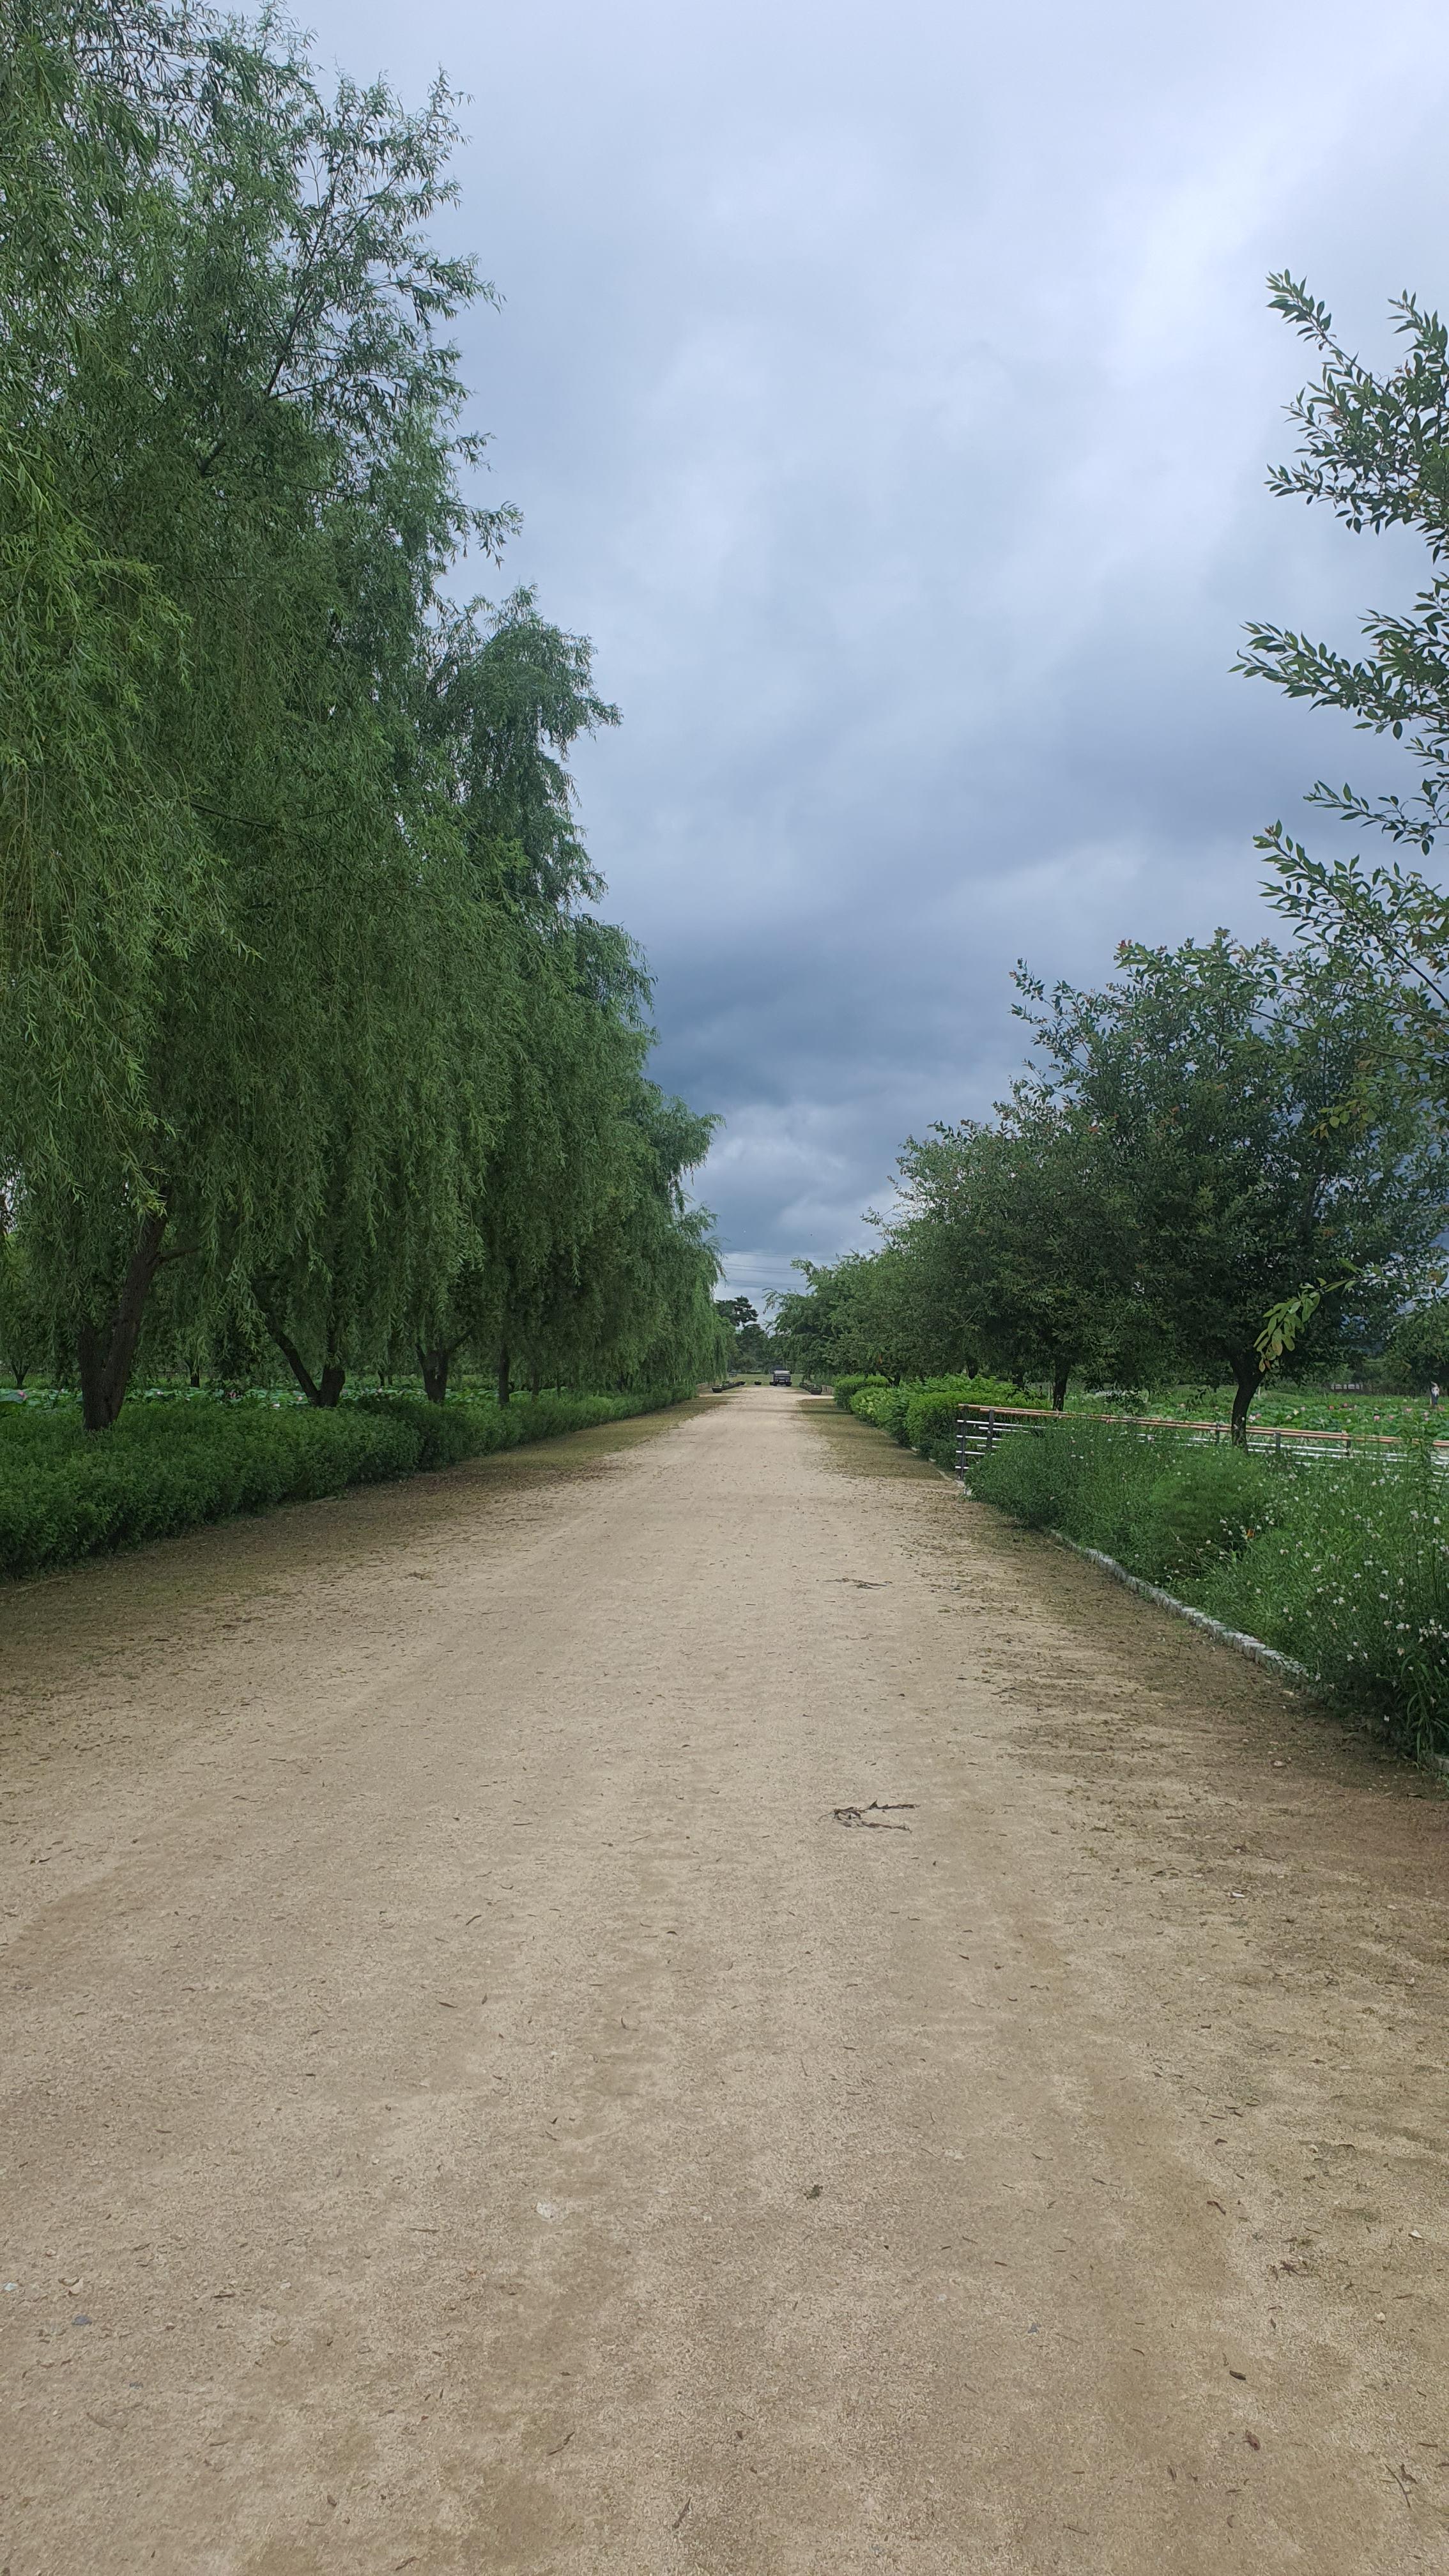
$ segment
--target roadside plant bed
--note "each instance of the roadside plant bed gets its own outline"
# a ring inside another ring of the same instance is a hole
[[[75,1408],[0,1407],[0,1577],[22,1577],[241,1513],[339,1493],[348,1487],[440,1467],[669,1406],[694,1394],[693,1385],[634,1393],[516,1396],[506,1408],[487,1401],[452,1401],[438,1406],[410,1396],[367,1395],[328,1410],[257,1403],[130,1403],[113,1430],[87,1435]]]
[[[956,1415],[961,1404],[1004,1405],[1021,1401],[1021,1389],[1004,1380],[983,1376],[949,1375],[895,1383],[879,1376],[844,1376],[836,1380],[833,1389],[835,1404],[889,1432],[899,1445],[914,1448],[931,1462],[948,1470],[954,1467]]]
[[[1149,1441],[1116,1425],[1070,1418],[990,1451],[971,1468],[967,1490],[1028,1526],[1050,1529],[1110,1556],[1130,1572],[1297,1661],[1329,1699],[1373,1716],[1398,1747],[1415,1758],[1441,1761],[1449,1749],[1449,1484],[1420,1447],[1392,1459],[1307,1463],[1176,1444],[1170,1434]]]

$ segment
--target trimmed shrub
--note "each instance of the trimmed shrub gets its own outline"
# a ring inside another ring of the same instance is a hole
[[[1020,1400],[1020,1391],[1003,1380],[958,1375],[892,1384],[881,1378],[841,1382],[855,1390],[847,1399],[849,1409],[887,1431],[900,1445],[912,1447],[947,1470],[954,1465],[956,1415],[961,1404],[1004,1405]]]
[[[849,1411],[853,1409],[853,1398],[865,1387],[885,1387],[890,1382],[881,1375],[855,1374],[835,1378],[832,1388],[835,1403],[842,1409]]]
[[[906,1390],[900,1385],[882,1381],[868,1381],[856,1394],[849,1405],[853,1413],[895,1436],[899,1427],[903,1424]]]
[[[342,1492],[349,1486],[434,1468],[668,1406],[693,1393],[693,1387],[611,1395],[517,1397],[508,1407],[463,1401],[437,1406],[406,1396],[365,1396],[328,1410],[266,1400],[131,1401],[112,1431],[87,1436],[74,1407],[6,1407],[0,1410],[0,1576],[21,1577],[230,1516]]]

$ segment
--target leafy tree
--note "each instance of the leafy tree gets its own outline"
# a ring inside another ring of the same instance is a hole
[[[180,22],[166,9],[18,7],[0,58],[0,156],[8,176],[0,237],[0,645],[0,968],[7,1005],[0,1015],[0,1176],[16,1224],[37,1201],[68,1213],[83,1232],[102,1170],[112,1200],[126,1203],[132,1267],[148,1283],[160,1251],[148,1171],[155,1123],[143,1066],[162,982],[216,918],[213,855],[175,777],[156,756],[152,702],[179,685],[185,623],[108,501],[107,438],[97,454],[77,438],[77,384],[108,366],[97,354],[98,321],[119,270],[143,263],[162,121],[178,92],[172,53]],[[42,1258],[40,1224],[24,1227],[32,1271]]]
[[[517,589],[496,610],[480,600],[463,614],[445,614],[440,620],[428,675],[429,730],[444,747],[471,855],[499,874],[513,898],[532,918],[548,918],[602,892],[577,826],[575,792],[566,757],[579,736],[619,724],[619,709],[599,696],[594,686],[592,646],[587,638],[566,633],[539,615],[534,588]]]
[[[715,1310],[725,1324],[733,1331],[738,1333],[756,1325],[759,1320],[758,1312],[747,1297],[740,1295],[729,1300],[715,1300]]]
[[[726,1348],[727,1366],[738,1370],[762,1371],[772,1367],[776,1357],[771,1332],[748,1297],[740,1295],[730,1299],[715,1301],[715,1310],[727,1339]]]
[[[1211,942],[1170,951],[1123,945],[1118,978],[1097,994],[1026,983],[1047,1096],[1090,1124],[1119,1179],[1132,1213],[1132,1259],[1145,1304],[1190,1369],[1226,1369],[1234,1381],[1233,1437],[1241,1442],[1262,1371],[1260,1339],[1268,1310],[1315,1280],[1322,1294],[1301,1338],[1303,1354],[1325,1347],[1334,1331],[1390,1318],[1432,1264],[1432,1248],[1445,1220],[1448,1177],[1442,1151],[1388,1045],[1383,995],[1334,956],[1286,959],[1268,943],[1245,948],[1220,931]]]
[[[1405,1390],[1424,1390],[1433,1382],[1449,1387],[1449,1298],[1437,1296],[1399,1317],[1386,1343],[1381,1365],[1389,1383]]]
[[[1400,741],[1418,773],[1414,788],[1377,797],[1319,779],[1307,801],[1355,830],[1377,830],[1400,853],[1386,865],[1315,857],[1278,822],[1258,838],[1278,869],[1277,904],[1310,938],[1361,957],[1392,993],[1401,1051],[1442,1104],[1449,1092],[1449,898],[1415,864],[1433,852],[1449,811],[1449,333],[1439,316],[1405,293],[1390,308],[1405,348],[1400,363],[1382,372],[1367,367],[1340,342],[1327,307],[1286,273],[1270,279],[1272,305],[1314,350],[1322,372],[1289,408],[1300,435],[1297,460],[1272,472],[1269,486],[1277,495],[1327,505],[1353,534],[1412,529],[1426,544],[1429,576],[1406,611],[1372,611],[1361,623],[1369,650],[1355,656],[1291,630],[1255,621],[1238,668],[1312,704],[1349,713],[1359,729]]]
[[[511,1366],[665,1370],[715,1345],[709,1224],[681,1193],[708,1130],[646,1081],[648,981],[630,941],[583,909],[599,892],[576,825],[566,754],[579,734],[618,720],[594,688],[589,644],[543,620],[531,592],[459,612],[440,585],[465,544],[495,551],[512,520],[466,506],[452,314],[489,288],[429,242],[454,128],[444,85],[412,116],[381,86],[322,95],[308,57],[269,16],[254,28],[141,0],[16,0],[0,81],[6,202],[0,249],[0,971],[0,1184],[26,1277],[76,1359],[88,1427],[115,1421],[145,1325],[194,1368],[274,1342],[313,1402],[335,1403],[350,1367],[416,1343],[434,1393],[461,1342],[493,1344],[505,1393]]]
[[[16,1389],[24,1390],[26,1378],[48,1355],[50,1338],[49,1321],[44,1301],[38,1292],[25,1238],[11,1221],[11,1209],[5,1193],[0,1190],[0,1364],[12,1375]]]
[[[195,1264],[198,1302],[255,1297],[269,1314],[286,1273],[285,1344],[297,1305],[315,1308],[324,1355],[319,1393],[335,1392],[348,1338],[406,1307],[416,1266],[435,1267],[450,1226],[450,1184],[497,1112],[493,1030],[498,948],[460,876],[446,811],[407,721],[410,669],[438,569],[464,534],[489,535],[457,498],[456,377],[437,327],[478,285],[469,267],[434,255],[421,228],[442,197],[451,126],[443,89],[410,118],[380,88],[321,99],[306,64],[271,40],[141,9],[109,12],[108,49],[73,50],[85,13],[41,7],[30,14],[30,85],[8,84],[10,122],[27,126],[41,180],[10,240],[25,359],[0,385],[0,429],[25,462],[16,490],[58,530],[62,615],[21,635],[30,700],[27,762],[11,765],[12,809],[45,822],[5,878],[26,891],[7,921],[7,967],[36,998],[26,1031],[32,1069],[5,1148],[58,1304],[71,1313],[88,1424],[112,1421],[122,1401],[148,1292],[163,1261]],[[71,686],[96,747],[77,783],[57,710]],[[108,579],[123,625],[85,644],[87,591]],[[117,885],[111,849],[135,811],[146,826],[130,882]],[[127,651],[139,624],[145,688],[118,695],[106,673]],[[94,191],[96,156],[114,148],[115,185]],[[131,107],[111,146],[117,79]],[[63,826],[90,798],[96,832]],[[110,662],[89,670],[71,635]]]
[[[726,1356],[712,1297],[721,1267],[707,1212],[689,1205],[686,1178],[704,1160],[717,1121],[670,1097],[641,1075],[622,1125],[615,1182],[594,1231],[559,1286],[544,1326],[549,1345],[566,1360],[575,1382],[641,1384],[716,1374]]]
[[[1120,1179],[1087,1117],[1052,1097],[1038,1081],[1022,1080],[991,1124],[969,1121],[908,1140],[900,1159],[896,1210],[882,1224],[886,1240],[879,1254],[849,1257],[832,1270],[809,1267],[810,1295],[784,1301],[779,1324],[806,1363],[832,1373],[877,1369],[890,1376],[996,1372],[1023,1381],[1045,1375],[1060,1408],[1073,1366],[1139,1377],[1162,1343],[1133,1292],[1131,1212]]]
[[[802,1373],[822,1378],[858,1372],[879,1373],[893,1379],[944,1365],[923,1336],[920,1270],[901,1248],[889,1243],[876,1253],[849,1253],[833,1266],[798,1260],[791,1265],[806,1279],[806,1289],[781,1296],[775,1309],[775,1337],[784,1356]]]
[[[1134,1290],[1134,1224],[1130,1197],[1099,1131],[1088,1116],[1032,1079],[1021,1080],[991,1126],[970,1122],[908,1143],[901,1162],[904,1214],[891,1236],[919,1273],[928,1342],[953,1365],[1050,1382],[1054,1408],[1062,1409],[1073,1368],[1137,1382],[1160,1357],[1159,1341]]]
[[[516,961],[516,990],[506,1038],[506,1094],[490,1145],[463,1188],[459,1252],[425,1283],[414,1326],[428,1394],[441,1400],[456,1351],[490,1344],[505,1401],[515,1360],[532,1340],[550,1272],[576,1258],[608,1185],[614,1132],[646,1051],[648,983],[636,950],[624,934],[574,908],[601,890],[578,831],[566,754],[579,735],[618,722],[618,712],[593,690],[591,646],[540,618],[532,591],[519,591],[495,612],[476,607],[443,623],[429,673],[423,721],[442,763],[482,917],[499,913]]]

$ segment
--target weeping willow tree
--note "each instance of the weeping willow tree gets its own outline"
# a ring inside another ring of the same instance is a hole
[[[31,1264],[46,1250],[51,1284],[79,1308],[77,1257],[90,1277],[109,1272],[126,1319],[138,1317],[165,1230],[154,1170],[161,1137],[146,1070],[163,988],[222,919],[216,855],[156,737],[153,702],[182,683],[186,621],[112,499],[108,457],[85,452],[79,388],[99,371],[94,335],[127,257],[119,238],[153,197],[164,119],[180,89],[167,14],[143,9],[123,28],[109,11],[19,10],[0,64],[0,161],[8,174],[0,249],[0,859],[0,1170],[13,1231],[23,1219]]]
[[[465,1249],[451,1274],[441,1265],[418,1315],[417,1354],[429,1395],[441,1400],[460,1351],[488,1362],[505,1403],[517,1376],[533,1384],[696,1375],[715,1364],[713,1333],[699,1334],[699,1303],[678,1284],[685,1271],[706,1296],[717,1272],[708,1222],[686,1208],[677,1184],[704,1155],[713,1123],[705,1119],[667,1138],[647,1076],[649,982],[637,948],[625,933],[583,908],[603,891],[580,834],[567,755],[578,738],[619,720],[594,688],[591,646],[540,617],[533,592],[521,590],[494,611],[481,604],[442,633],[429,698],[433,733],[445,756],[480,904],[499,903],[517,935],[525,1005],[509,1058],[506,1106],[467,1201]],[[668,1354],[657,1285],[669,1261],[682,1334]],[[626,1235],[631,1257],[616,1257]]]
[[[586,912],[599,891],[578,832],[566,754],[580,734],[618,720],[593,687],[590,646],[541,618],[531,593],[461,613],[441,587],[461,549],[498,551],[512,517],[467,506],[461,481],[474,462],[447,323],[489,287],[429,243],[455,129],[442,82],[411,115],[381,86],[321,92],[306,55],[269,19],[255,29],[138,1],[20,0],[0,74],[0,148],[8,178],[0,254],[0,974],[0,1186],[27,1280],[72,1356],[92,1429],[116,1419],[159,1280],[167,1330],[193,1357],[270,1338],[314,1402],[334,1403],[352,1364],[416,1340],[434,1381],[460,1336],[541,1350],[542,1317],[633,1185],[645,1047],[642,974],[629,943]],[[654,1203],[631,1199],[647,1236]]]
[[[612,1183],[595,1226],[567,1271],[560,1265],[540,1322],[540,1339],[560,1374],[578,1383],[636,1384],[715,1374],[723,1367],[727,1346],[713,1300],[721,1268],[708,1212],[688,1203],[687,1177],[704,1161],[717,1120],[666,1094],[640,1073],[625,1107],[619,1144],[611,1168]]]
[[[463,538],[497,538],[458,496],[460,386],[438,327],[480,286],[468,265],[439,259],[424,240],[453,131],[444,90],[408,117],[380,87],[323,100],[305,62],[258,40],[146,11],[33,10],[5,87],[6,144],[42,174],[41,199],[5,242],[19,329],[4,376],[5,548],[16,687],[6,692],[6,967],[20,1067],[5,1148],[57,1300],[74,1335],[87,1422],[103,1425],[119,1410],[149,1290],[163,1262],[190,1265],[189,1304],[210,1310],[254,1298],[285,1341],[318,1312],[324,1387],[350,1337],[403,1320],[420,1276],[454,1259],[459,1176],[486,1152],[502,1095],[512,956],[506,922],[481,907],[427,747],[411,722],[412,682],[440,571]]]

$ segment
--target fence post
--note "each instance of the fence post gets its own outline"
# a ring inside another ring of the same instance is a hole
[[[988,1451],[994,1447],[996,1434],[996,1418],[994,1409],[988,1409],[986,1446]]]

